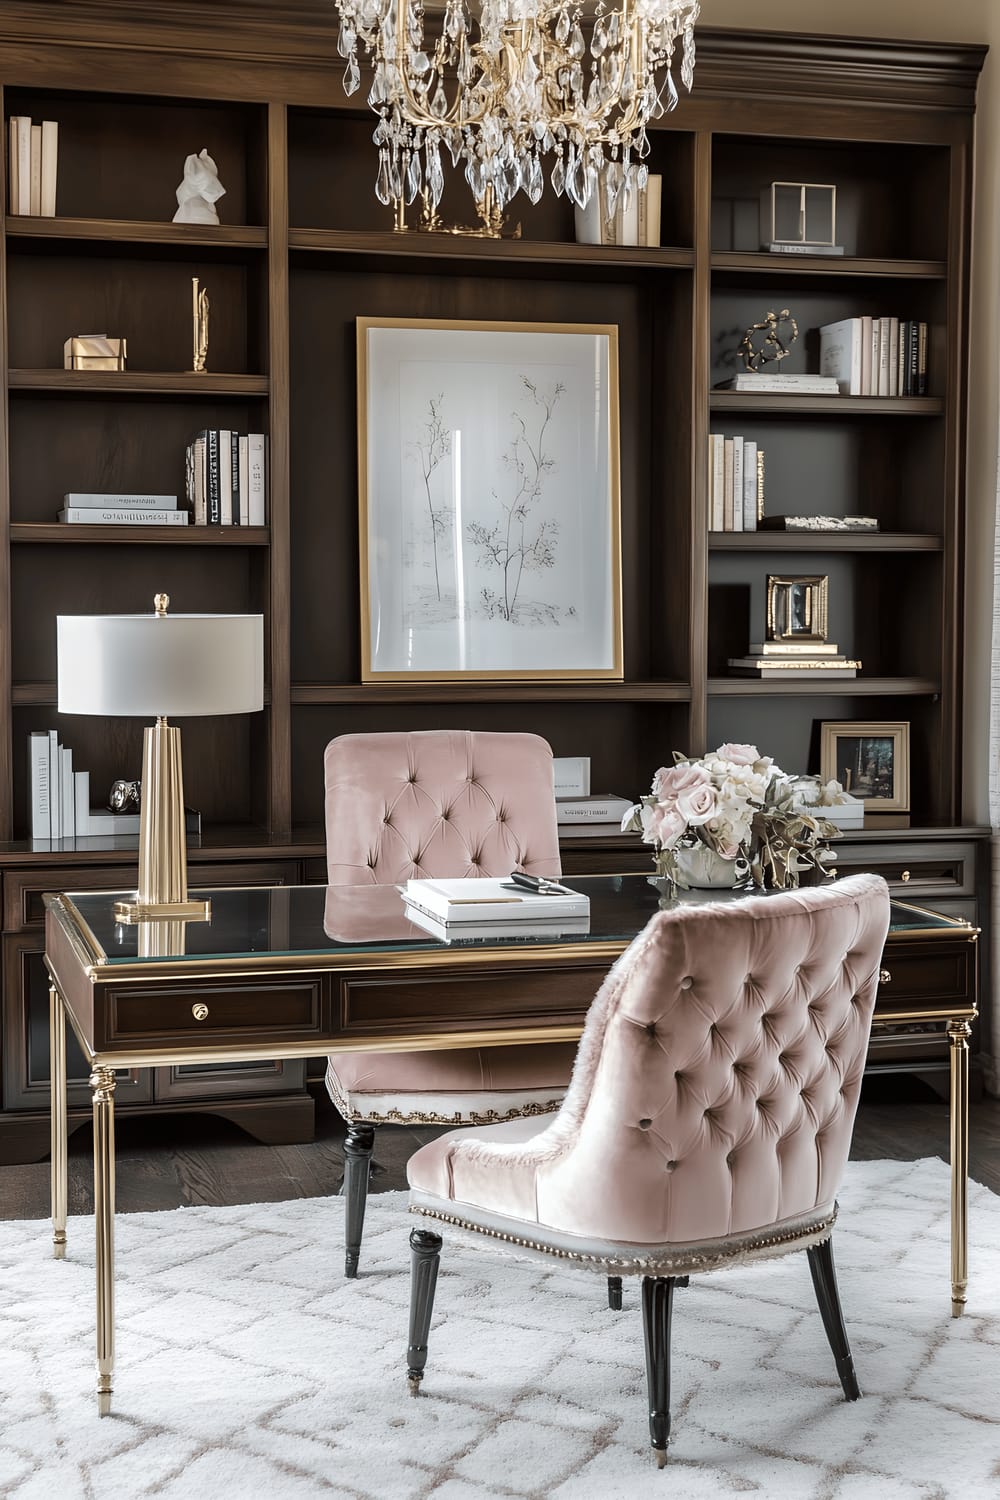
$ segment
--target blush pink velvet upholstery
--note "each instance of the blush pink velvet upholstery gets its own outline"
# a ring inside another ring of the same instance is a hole
[[[329,886],[395,885],[417,877],[505,876],[516,867],[535,874],[559,876],[560,868],[551,748],[543,738],[523,733],[441,731],[344,735],[328,744],[325,756],[325,804]],[[572,1043],[535,1046],[393,1053],[340,1054],[328,1064],[327,1088],[340,1113],[348,1120],[407,1123],[468,1123],[510,1118],[556,1109],[566,1090],[576,1050]]]
[[[849,1147],[865,1060],[889,911],[887,888],[878,876],[861,874],[826,887],[658,912],[611,971],[589,1011],[568,1095],[554,1121],[526,1121],[446,1134],[417,1152],[408,1164],[412,1210],[608,1270],[675,1276],[730,1261],[802,1248],[829,1235]]]

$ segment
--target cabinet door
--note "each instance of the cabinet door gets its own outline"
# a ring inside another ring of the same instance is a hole
[[[49,1075],[49,978],[43,961],[44,937],[41,931],[3,937],[3,1041],[2,1054],[3,1106],[5,1110],[48,1111],[50,1102]],[[71,1030],[67,1028],[68,1103],[71,1107],[90,1106],[89,1069]],[[148,1103],[152,1096],[150,1072],[146,1069],[117,1069],[116,1104]]]

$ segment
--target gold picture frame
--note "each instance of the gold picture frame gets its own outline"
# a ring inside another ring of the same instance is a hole
[[[357,330],[361,682],[623,680],[621,580],[618,329],[612,324],[521,323],[358,317]]]
[[[823,721],[820,726],[820,773],[823,781],[838,780],[850,794],[862,800],[870,813],[907,813],[910,808],[909,740],[910,724],[906,721]]]
[[[775,642],[826,643],[828,629],[828,575],[767,575],[767,640]]]

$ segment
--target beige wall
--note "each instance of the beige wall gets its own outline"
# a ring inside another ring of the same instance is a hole
[[[966,607],[965,743],[964,798],[967,821],[988,822],[988,708],[998,434],[1000,343],[1000,301],[997,284],[1000,267],[1000,0],[829,0],[702,0],[701,16],[704,24],[765,30],[984,43],[992,47],[981,78],[977,116],[977,151],[974,207],[970,376],[967,550],[969,562]]]

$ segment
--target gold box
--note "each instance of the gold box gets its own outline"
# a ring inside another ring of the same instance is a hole
[[[72,336],[64,342],[64,369],[95,371],[124,371],[126,364],[126,338],[109,338],[105,335]]]

